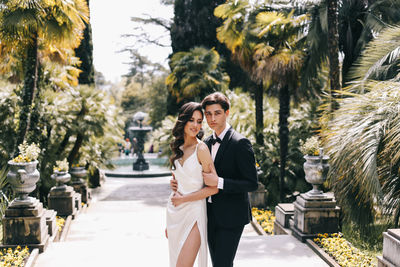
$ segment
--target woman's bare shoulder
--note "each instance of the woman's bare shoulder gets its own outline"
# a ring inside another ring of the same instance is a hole
[[[208,147],[204,142],[200,141],[198,145],[197,152],[198,150],[198,156],[201,157],[208,156],[210,155],[210,151]]]
[[[207,145],[202,141],[201,140],[198,144],[198,148],[197,148],[199,153],[210,153],[210,151]]]

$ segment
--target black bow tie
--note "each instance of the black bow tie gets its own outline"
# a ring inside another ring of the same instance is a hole
[[[218,142],[219,143],[223,142],[222,141],[218,136],[217,138],[211,137],[210,142],[211,145],[213,145]]]

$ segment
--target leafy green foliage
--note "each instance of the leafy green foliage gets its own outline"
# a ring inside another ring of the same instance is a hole
[[[229,80],[229,76],[221,69],[220,62],[220,57],[218,53],[215,49],[208,49],[200,47],[196,47],[187,52],[178,52],[173,55],[170,62],[171,72],[166,79],[166,84],[171,94],[176,97],[178,102],[187,102],[193,100],[195,100],[199,102],[208,94],[215,91],[224,91],[228,88]]]
[[[0,166],[4,166],[7,162],[14,155],[12,155],[16,140],[16,134],[17,126],[19,122],[18,112],[19,108],[18,104],[19,98],[13,90],[12,86],[2,81],[2,85],[0,91],[0,125],[3,125],[0,128]]]
[[[286,173],[284,181],[284,202],[290,202],[295,200],[296,195],[308,191],[311,187],[305,180],[303,165],[304,161],[303,154],[300,150],[300,141],[304,141],[312,135],[317,129],[317,114],[316,109],[317,103],[305,103],[292,107],[291,117],[289,119],[289,125],[290,139],[289,137],[287,160],[285,169]],[[270,100],[266,105],[269,113],[265,114],[264,129],[263,133],[264,137],[264,146],[254,146],[257,162],[260,166],[263,173],[259,179],[265,186],[268,191],[268,198],[267,205],[273,207],[280,201],[279,188],[280,166],[280,157],[279,148],[280,150],[278,119],[278,109],[276,100]]]
[[[385,0],[368,2],[358,0],[344,0],[339,6],[339,51],[344,54],[342,70],[342,80],[345,85],[349,80],[348,71],[358,59],[364,49],[374,36],[388,25],[397,24],[400,20],[400,1]],[[303,86],[309,88],[318,77],[321,70],[325,68],[328,53],[327,40],[328,36],[327,11],[326,1],[321,1],[308,10],[312,17],[309,26],[309,30],[307,36],[307,43],[309,48],[307,54],[306,63],[303,67],[303,72],[302,82]]]
[[[9,75],[10,70],[12,79],[18,81],[23,80],[22,103],[19,118],[19,124],[17,130],[17,140],[13,151],[16,152],[16,146],[24,141],[28,130],[31,124],[35,124],[35,119],[31,120],[32,109],[39,90],[38,81],[42,73],[40,69],[40,60],[60,63],[66,65],[71,62],[69,58],[73,54],[72,50],[78,46],[81,40],[81,33],[84,27],[84,22],[87,21],[89,11],[85,0],[77,0],[66,2],[40,0],[35,2],[29,1],[0,1],[2,8],[0,12],[0,37],[2,41],[2,47],[1,60],[3,64],[0,72]],[[70,67],[73,68],[71,63]]]
[[[13,193],[8,182],[7,176],[9,169],[8,165],[3,165],[0,170],[0,212],[1,216],[4,216],[5,211],[9,204],[9,200],[13,198]]]
[[[77,161],[84,160],[90,168],[110,167],[107,161],[112,157],[117,148],[117,144],[122,137],[122,124],[119,114],[119,110],[110,96],[92,87],[84,86],[69,90],[54,92],[49,84],[46,90],[42,90],[35,107],[38,115],[37,126],[41,131],[29,131],[27,138],[30,142],[38,143],[42,150],[39,159],[39,170],[41,174],[41,179],[38,184],[38,195],[45,204],[49,189],[55,184],[50,177],[57,160],[61,160],[70,155],[76,143],[78,134],[82,136],[82,142],[77,153]],[[5,166],[7,161],[12,157],[11,153],[14,142],[15,130],[17,123],[16,110],[19,98],[10,86],[5,86],[0,88],[0,95],[3,96],[0,101],[1,121],[3,126],[0,132],[0,145],[1,159],[0,166]]]

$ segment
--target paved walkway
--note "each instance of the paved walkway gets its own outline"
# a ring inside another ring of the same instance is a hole
[[[52,243],[45,252],[39,255],[35,267],[140,267],[168,267],[168,249],[167,241],[164,236],[165,222],[165,210],[166,200],[169,194],[169,177],[156,178],[129,179],[123,178],[108,178],[105,184],[94,192],[94,201],[85,213],[81,213],[72,223],[66,242]],[[278,266],[282,267],[297,266],[312,266],[318,267],[328,266],[304,244],[289,236],[258,236],[248,224],[241,240],[234,267]]]

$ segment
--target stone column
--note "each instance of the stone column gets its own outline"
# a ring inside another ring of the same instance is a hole
[[[49,241],[48,227],[46,224],[46,220],[45,209],[43,209],[43,204],[36,199],[32,199],[32,203],[28,206],[24,206],[10,205],[6,210],[2,221],[3,223],[3,246],[13,247],[19,245],[22,247],[27,246],[30,248],[38,248],[40,252],[43,252],[47,246]]]
[[[378,256],[378,267],[393,267],[400,266],[400,229],[388,229],[388,231],[383,233],[384,240],[383,241],[383,256]]]
[[[318,233],[333,233],[338,232],[340,207],[336,206],[336,202],[334,198],[327,195],[328,194],[315,195],[304,193],[297,197],[296,201],[294,203],[294,223],[292,230],[293,235],[303,242],[308,238],[312,238],[316,237]]]

